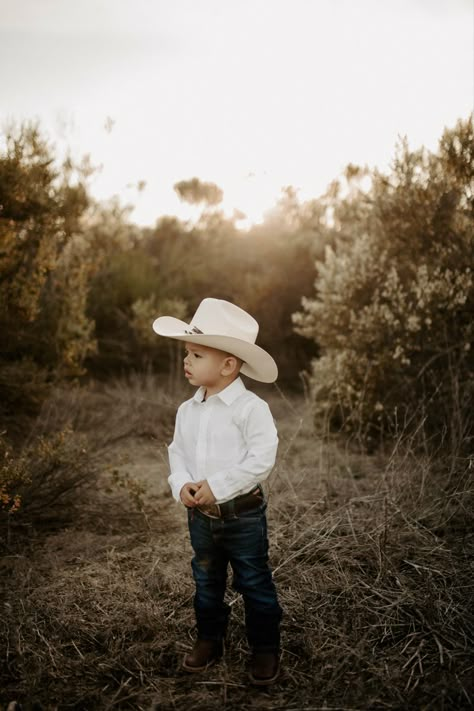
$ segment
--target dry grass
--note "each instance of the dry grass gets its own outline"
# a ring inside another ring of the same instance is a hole
[[[193,640],[191,553],[182,513],[167,494],[163,448],[170,432],[176,399],[159,391],[156,382],[141,382],[75,394],[62,411],[59,397],[41,426],[51,429],[64,424],[64,412],[94,443],[95,461],[105,461],[100,481],[110,481],[110,466],[123,472],[135,463],[134,476],[138,478],[143,455],[143,494],[131,497],[129,486],[98,491],[82,508],[73,525],[10,549],[0,562],[4,597],[0,636],[6,657],[0,671],[0,702],[38,699],[47,709],[325,709],[471,709],[474,697],[473,679],[472,470],[467,461],[443,464],[417,458],[400,444],[393,456],[375,457],[349,451],[341,442],[323,442],[312,434],[310,413],[303,399],[270,394],[281,440],[278,463],[269,485],[272,565],[285,615],[282,628],[283,670],[280,682],[266,692],[248,688],[246,676],[247,653],[241,600],[229,593],[233,614],[225,661],[201,675],[186,675],[180,668],[180,659]],[[149,482],[151,452],[156,452],[156,482]],[[123,462],[131,447],[135,461]]]
[[[77,387],[66,389],[56,389],[43,408],[36,425],[31,432],[31,437],[48,432],[54,432],[66,425],[71,426],[73,430],[87,434],[90,449],[99,450],[102,456],[104,450],[115,445],[118,441],[132,437],[147,437],[166,441],[172,433],[176,404],[181,398],[181,393],[170,394],[163,385],[163,380],[152,374],[132,374],[126,377],[109,379],[106,383],[92,382],[87,388]]]

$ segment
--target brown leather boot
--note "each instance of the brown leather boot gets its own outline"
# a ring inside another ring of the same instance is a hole
[[[252,655],[249,674],[252,684],[260,686],[266,686],[275,682],[279,675],[279,655],[274,652],[262,652],[254,651]]]
[[[223,651],[223,641],[197,639],[191,652],[184,657],[182,668],[189,672],[199,672],[204,670],[222,657]]]

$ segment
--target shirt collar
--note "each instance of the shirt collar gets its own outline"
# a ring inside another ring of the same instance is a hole
[[[210,397],[217,397],[223,401],[227,405],[231,405],[246,389],[245,385],[240,377],[239,377],[221,391],[214,396]],[[193,400],[199,403],[203,400],[206,388],[203,386],[200,386],[193,397]]]

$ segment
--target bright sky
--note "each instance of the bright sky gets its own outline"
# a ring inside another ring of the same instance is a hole
[[[444,127],[468,116],[473,107],[474,0],[0,0],[0,120],[37,117],[58,146],[69,144],[77,157],[87,153],[103,169],[92,181],[93,194],[101,200],[116,194],[136,206],[131,218],[142,224],[153,224],[161,214],[189,215],[171,188],[175,182],[195,176],[218,184],[224,191],[224,206],[229,214],[238,207],[254,222],[275,202],[283,185],[298,187],[302,199],[319,196],[348,162],[388,168],[398,137],[406,135],[413,149],[423,144],[434,151]],[[146,189],[139,193],[136,184],[145,179]]]

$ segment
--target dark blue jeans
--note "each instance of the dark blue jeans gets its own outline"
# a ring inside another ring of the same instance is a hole
[[[220,640],[225,636],[230,610],[224,600],[229,562],[233,572],[233,588],[244,596],[246,631],[249,644],[256,651],[278,651],[280,642],[279,628],[282,614],[268,562],[268,540],[267,536],[266,503],[259,507],[228,519],[214,519],[206,516],[196,509],[188,509],[188,520],[191,542],[194,552],[192,567],[196,588],[194,603],[199,638]]]

